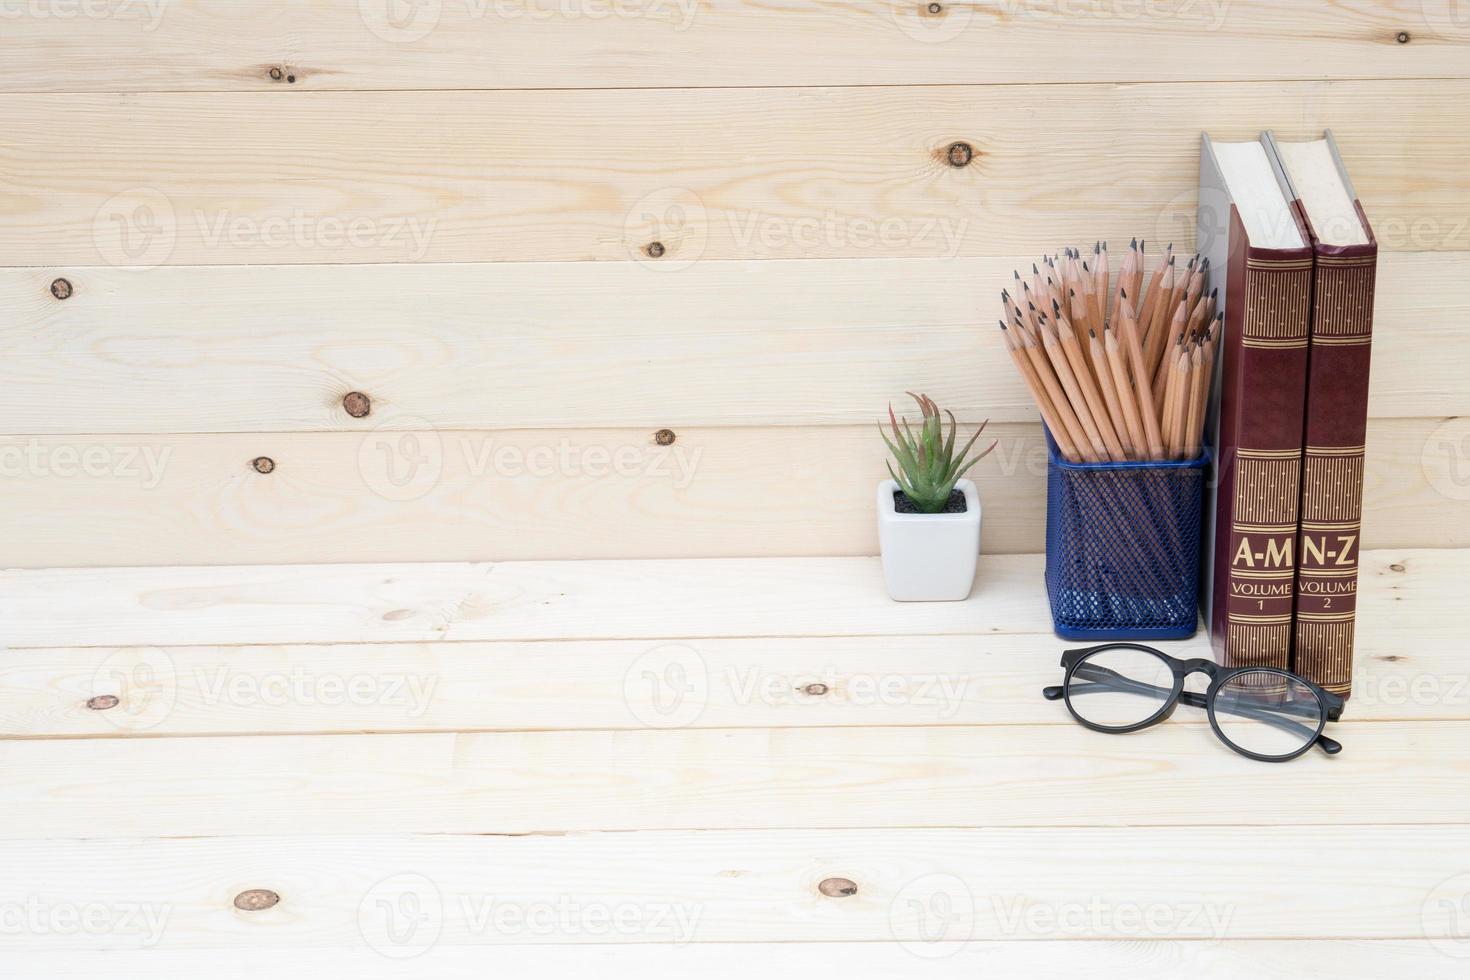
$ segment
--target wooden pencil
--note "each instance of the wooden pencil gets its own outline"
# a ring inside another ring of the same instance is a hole
[[[1137,460],[1138,456],[1135,443],[1125,417],[1114,377],[1108,365],[1106,353],[1102,342],[1095,331],[1089,334],[1089,353],[1111,424],[1121,448],[1125,460]]]
[[[1127,296],[1124,294],[1120,317],[1125,349],[1133,371],[1135,389],[1134,395],[1144,430],[1150,459],[1163,459],[1164,449],[1157,412],[1155,410],[1150,377],[1147,372],[1143,353],[1139,326]]]
[[[1066,355],[1058,331],[1042,314],[1041,319],[1043,345],[1046,355],[1086,434],[1088,442],[1096,458],[1101,461],[1109,461],[1110,455]]]
[[[1148,459],[1149,452],[1137,401],[1128,382],[1125,355],[1119,347],[1115,333],[1110,329],[1105,329],[1103,344],[1104,355],[1124,419],[1124,424],[1129,436],[1135,459]]]

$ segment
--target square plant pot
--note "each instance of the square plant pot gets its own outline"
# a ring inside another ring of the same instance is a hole
[[[955,488],[963,493],[967,507],[964,513],[918,514],[899,513],[895,508],[894,495],[900,488],[891,478],[880,483],[877,494],[878,525],[884,578],[890,598],[899,601],[956,601],[968,598],[974,582],[980,543],[981,507],[976,487],[971,480],[960,480]]]

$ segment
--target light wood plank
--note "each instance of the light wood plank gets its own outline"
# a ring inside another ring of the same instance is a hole
[[[488,974],[514,977],[594,975],[609,980],[681,980],[692,975],[711,980],[746,980],[753,975],[836,975],[862,980],[910,980],[917,975],[942,980],[972,980],[976,976],[1023,976],[1037,980],[1136,980],[1141,976],[1187,976],[1195,980],[1234,980],[1248,976],[1286,980],[1318,973],[1343,980],[1379,980],[1387,976],[1412,976],[1429,980],[1462,980],[1463,960],[1445,954],[1428,940],[1267,940],[985,941],[928,943],[917,947],[895,941],[585,945],[439,945],[407,961],[389,958],[349,935],[342,941],[358,945],[325,948],[251,945],[232,949],[226,958],[207,948],[12,951],[5,958],[18,972],[59,980],[93,980],[100,975],[145,976],[155,980],[194,980],[206,974],[214,980],[257,980],[265,976],[349,975],[360,980],[400,980],[430,973],[439,980],[479,980]]]
[[[923,635],[1049,633],[1052,626],[1044,599],[1042,555],[982,557],[972,598],[959,603],[895,603],[886,599],[876,558],[708,559],[702,560],[176,568],[13,570],[0,572],[0,609],[7,648],[101,646],[523,640],[783,636]],[[1455,630],[1461,583],[1470,573],[1470,551],[1426,550],[1364,553],[1359,612],[1366,631],[1409,619],[1430,630]]]
[[[583,729],[776,727],[1070,723],[1069,718],[1039,696],[1042,686],[1058,682],[1061,640],[1035,634],[1003,637],[973,636],[623,640],[569,642],[100,648],[11,650],[0,661],[0,736],[75,736]],[[1208,656],[1208,642],[1201,636],[1185,643],[1163,645],[1179,657]],[[109,694],[120,699],[111,710],[90,710],[88,700]],[[1435,650],[1417,668],[1453,668]],[[1470,705],[1449,703],[1440,708],[1470,718]],[[1393,676],[1408,674],[1408,663],[1394,663]]]
[[[0,479],[7,487],[7,506],[0,511],[5,564],[15,567],[339,562],[873,555],[878,551],[873,496],[888,456],[874,426],[687,429],[672,419],[675,443],[660,447],[654,430],[405,431],[371,428],[362,433],[191,434],[174,436],[0,436]],[[1462,471],[1470,472],[1470,427],[1427,420],[1374,420],[1369,428],[1364,537],[1367,548],[1470,546]],[[987,430],[1000,446],[971,471],[985,504],[981,551],[996,554],[1039,552],[1045,548],[1046,450],[1039,424],[997,424]],[[267,476],[251,466],[261,456],[275,467]]]
[[[65,17],[63,6],[19,5],[7,17],[6,59],[0,61],[0,91],[330,89],[603,87],[822,85],[1109,80],[1113,81],[1346,77],[1463,77],[1470,32],[1452,0],[1398,0],[1345,4],[1317,0],[1139,4],[954,3],[931,15],[926,5],[873,0],[818,4],[712,0],[453,2],[395,8],[386,2],[293,4],[278,0],[258,0],[247,9],[199,0],[141,0],[84,7],[103,15]],[[1395,42],[1400,29],[1412,32],[1409,45]]]
[[[1073,724],[1071,717],[1038,695],[1043,686],[1059,682],[1062,641],[1049,635],[1033,635],[635,640],[177,647],[113,647],[11,650],[0,661],[0,736],[19,737],[532,730]],[[1366,628],[1359,636],[1349,720],[1470,719],[1470,674],[1460,641],[1416,618],[1399,626]],[[1208,642],[1201,634],[1188,642],[1156,644],[1178,658],[1211,657]],[[1205,724],[1203,713],[1184,711],[1171,722]],[[109,694],[120,700],[105,711],[88,706]],[[1377,577],[1364,586],[1384,591],[1387,582]]]
[[[138,949],[152,937],[157,950],[342,947],[374,950],[400,959],[458,946],[508,945],[900,940],[916,972],[936,951],[923,937],[950,941],[1220,940],[1322,938],[1446,939],[1450,923],[1432,902],[1463,863],[1470,832],[1462,827],[1284,827],[1267,834],[1253,828],[1219,827],[1208,832],[1218,847],[1200,848],[1198,831],[1165,828],[1142,834],[1137,829],[853,830],[506,837],[450,836],[83,841],[43,841],[5,844],[0,898],[50,909],[70,903],[142,909],[139,921],[69,935],[23,934],[7,942],[10,949]],[[242,913],[231,906],[234,895],[251,887],[274,890],[282,901],[266,911]],[[1167,975],[1165,950],[1143,946],[1110,955],[1153,966],[1147,976]],[[816,886],[830,876],[855,882],[857,894],[829,899]],[[1374,875],[1364,875],[1358,861],[1322,861],[1324,852],[1373,861]],[[973,965],[987,962],[985,947],[954,950]],[[1191,854],[1189,875],[1159,855]]]
[[[120,739],[0,741],[0,800],[5,812],[25,815],[0,827],[0,838],[295,834],[408,833],[517,834],[605,830],[816,827],[1109,826],[1458,823],[1470,804],[1470,763],[1463,751],[1470,722],[1344,723],[1333,730],[1345,747],[1337,759],[1315,750],[1287,765],[1269,766],[1238,755],[1198,725],[1161,726],[1134,737],[1108,736],[1074,725],[915,728],[751,729]]]
[[[999,342],[997,293],[1031,257],[1002,259],[883,259],[700,263],[675,276],[656,276],[637,263],[206,267],[129,270],[95,267],[0,269],[0,306],[13,314],[0,327],[0,423],[11,433],[155,433],[349,430],[377,426],[452,429],[703,426],[868,423],[905,390],[928,391],[964,421],[1032,421],[1037,413]],[[1470,395],[1456,361],[1442,353],[1470,346],[1470,256],[1463,253],[1386,253],[1381,262],[1370,412],[1383,418],[1470,414]],[[343,412],[341,398],[354,389],[372,396],[372,416],[361,422]],[[73,295],[59,303],[49,292],[57,276],[71,283]],[[800,294],[801,303],[771,301]]]
[[[710,559],[706,560],[365,565],[9,571],[0,573],[0,604],[8,647],[519,639],[675,638],[689,636],[925,634],[1047,631],[1051,620],[1039,606],[1041,566],[1038,556],[982,557],[973,602],[932,604],[894,603],[887,599],[876,559]],[[85,603],[61,602],[63,595],[89,597]]]
[[[78,95],[13,95],[0,104],[0,131],[22,135],[7,146],[9,203],[0,217],[0,265],[302,263],[639,258],[654,239],[667,247],[653,267],[669,271],[701,258],[923,257],[1030,254],[1081,238],[1192,240],[1200,129],[1228,137],[1275,127],[1286,138],[1333,128],[1382,244],[1392,250],[1461,251],[1470,248],[1470,134],[1459,124],[1470,80],[1205,84],[698,90],[469,92]],[[945,164],[945,149],[958,139],[973,143],[977,159],[964,169]]]

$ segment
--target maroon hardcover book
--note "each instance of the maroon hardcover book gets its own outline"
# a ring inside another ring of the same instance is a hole
[[[1265,247],[1251,239],[1237,196],[1216,156],[1216,146],[1205,136],[1202,152],[1199,233],[1201,250],[1210,257],[1221,293],[1225,317],[1216,436],[1216,475],[1210,540],[1206,541],[1211,587],[1207,599],[1212,643],[1219,661],[1228,666],[1289,667],[1295,595],[1296,553],[1313,257],[1304,226],[1286,203],[1279,168],[1269,174],[1278,181],[1275,218],[1256,219],[1257,229],[1274,221],[1295,225],[1272,238],[1274,243],[1289,242],[1288,247]],[[1260,198],[1245,206],[1261,209]]]
[[[1293,656],[1293,670],[1333,693],[1349,697],[1352,675],[1373,314],[1378,245],[1328,133],[1314,157],[1277,154],[1278,143],[1268,137],[1268,143],[1281,161],[1293,194],[1292,204],[1309,235],[1315,258],[1308,373]],[[1299,192],[1304,182],[1318,188],[1324,179],[1339,193],[1305,202]]]

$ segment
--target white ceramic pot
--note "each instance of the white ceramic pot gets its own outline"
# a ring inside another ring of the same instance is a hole
[[[884,577],[890,598],[899,601],[953,601],[966,599],[972,590],[980,543],[981,508],[976,487],[971,480],[960,480],[955,487],[965,495],[967,510],[962,514],[904,514],[896,511],[893,494],[900,488],[892,479],[881,482],[877,492],[878,527]]]

